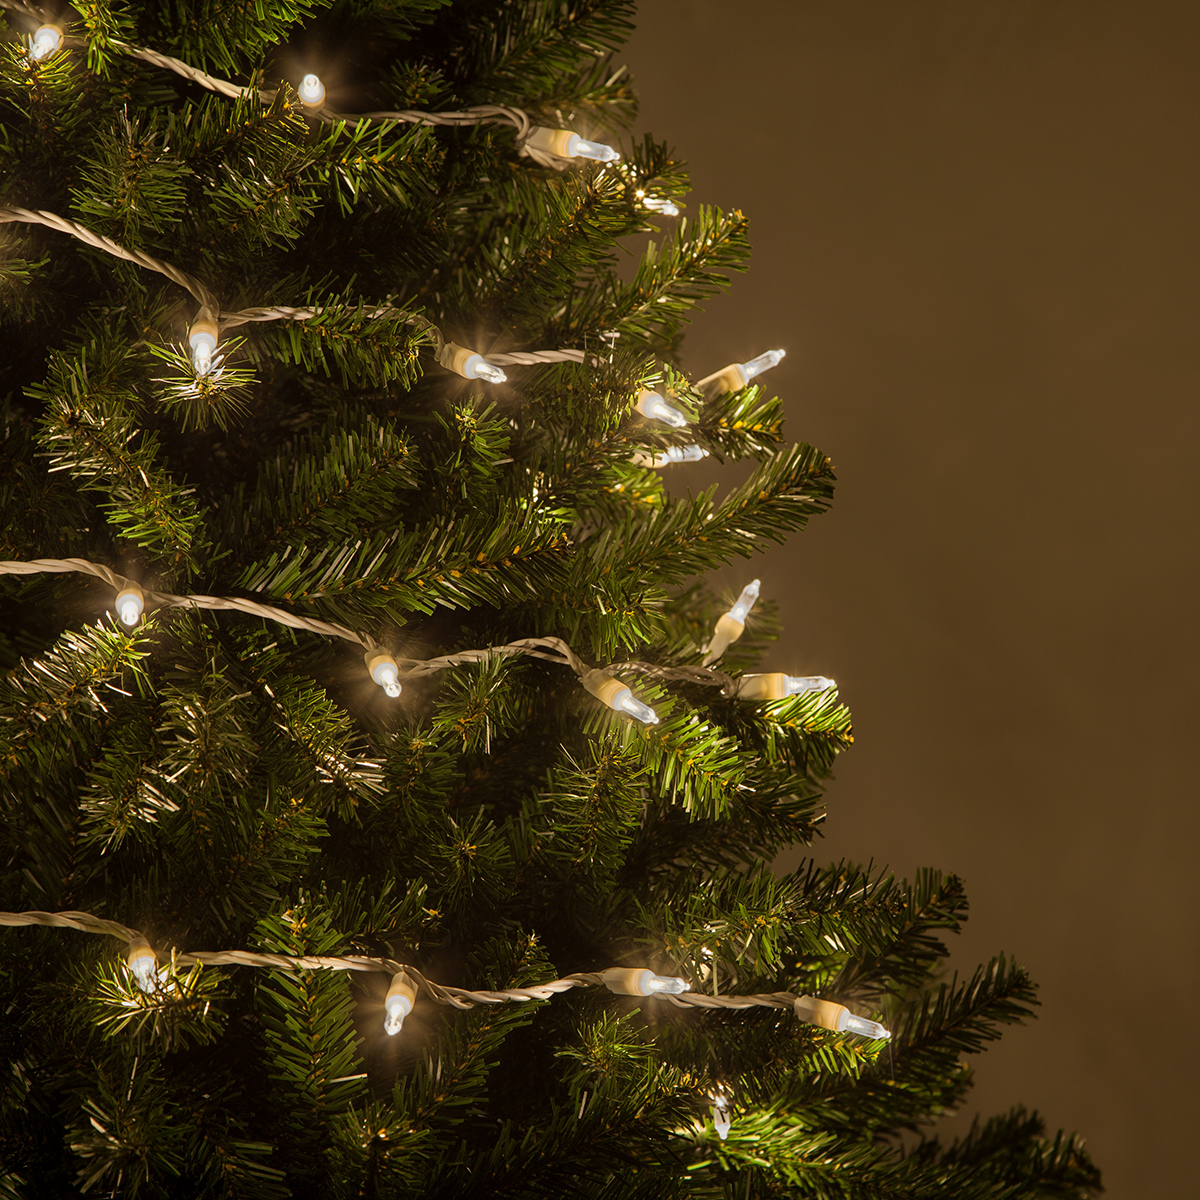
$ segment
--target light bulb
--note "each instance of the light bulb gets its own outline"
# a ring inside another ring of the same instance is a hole
[[[621,156],[615,149],[608,145],[583,139],[576,134],[572,133],[566,143],[566,156],[571,157],[581,157],[601,162],[610,162],[619,160]]]
[[[38,28],[32,37],[29,52],[29,58],[34,61],[39,61],[51,55],[62,45],[63,39],[62,31],[55,26],[47,24]]]
[[[653,197],[642,197],[641,202],[643,207],[649,211],[672,217],[678,216],[680,210],[672,201]]]
[[[786,676],[786,695],[798,695],[813,691],[823,691],[837,686],[833,680],[823,676],[803,677],[796,677]]]
[[[397,665],[393,657],[384,651],[368,651],[364,657],[372,680],[382,688],[387,695],[394,698],[400,696],[402,689]]]
[[[747,383],[760,374],[776,366],[786,356],[786,350],[778,349],[764,352],[746,363],[738,364],[744,379]]]
[[[198,376],[207,375],[212,368],[213,354],[217,346],[218,330],[215,318],[211,310],[206,306],[200,309],[189,330],[189,344],[193,353],[193,366]]]
[[[667,994],[678,995],[688,991],[689,985],[687,980],[677,977],[661,976],[648,969],[630,968],[611,968],[602,973],[603,982],[610,991],[619,994],[639,996],[648,996],[658,994]]]
[[[156,990],[158,981],[156,957],[155,952],[144,937],[138,936],[130,940],[126,958],[127,964],[139,987],[146,993],[152,993]]]
[[[437,359],[441,365],[468,379],[482,379],[493,384],[504,383],[507,377],[505,372],[475,351],[452,342],[448,341],[443,344]]]
[[[473,354],[464,365],[463,374],[468,378],[478,378],[494,384],[504,383],[507,378],[506,373],[500,368],[489,362],[478,354]]]
[[[713,1122],[715,1130],[722,1141],[727,1139],[731,1126],[731,1112],[724,1102],[719,1102],[712,1107]]]
[[[760,594],[760,580],[755,579],[743,589],[738,598],[727,614],[735,620],[744,623],[749,612],[753,607]]]
[[[298,89],[298,95],[303,104],[309,107],[319,107],[324,103],[326,92],[325,87],[317,75],[310,73],[303,76]]]
[[[636,699],[628,687],[624,687],[616,692],[609,705],[616,711],[624,712],[644,724],[651,725],[659,723],[659,718],[653,709]]]
[[[135,583],[129,583],[117,594],[115,605],[118,616],[121,622],[127,626],[132,627],[136,625],[144,610],[144,594],[141,588]]]
[[[660,420],[669,425],[676,428],[685,427],[688,423],[687,416],[666,402],[657,392],[642,390],[634,410],[649,419]]]
[[[708,450],[696,444],[669,447],[662,456],[667,463],[699,461],[710,455]]]
[[[392,977],[385,1003],[385,1014],[384,1030],[390,1036],[394,1036],[401,1031],[404,1019],[412,1011],[416,994],[415,987],[407,975],[399,973]]]
[[[891,1039],[891,1033],[882,1025],[874,1021],[854,1015],[844,1009],[839,1019],[838,1031],[843,1032],[849,1032],[865,1038],[874,1039]]]

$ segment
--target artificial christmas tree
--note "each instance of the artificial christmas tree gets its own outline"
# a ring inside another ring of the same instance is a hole
[[[663,145],[610,146],[633,112],[630,84],[610,58],[630,29],[631,4],[609,0],[80,3],[65,11],[0,0],[5,10],[0,266],[6,406],[0,545],[5,677],[0,688],[4,1044],[7,1078],[0,1133],[6,1194],[194,1196],[1085,1196],[1099,1183],[1081,1147],[1018,1110],[951,1146],[910,1137],[963,1097],[970,1078],[961,1058],[1028,1013],[1034,989],[1022,970],[998,958],[965,982],[937,983],[943,935],[966,917],[960,882],[931,872],[906,885],[845,863],[772,876],[776,851],[814,836],[823,781],[850,740],[850,716],[827,677],[788,675],[753,583],[732,604],[704,587],[705,573],[801,527],[830,503],[834,473],[823,453],[782,443],[781,406],[754,382],[779,352],[749,357],[693,385],[670,365],[688,313],[746,259],[745,219],[709,209],[676,220],[687,178]],[[707,455],[759,464],[728,497],[673,498],[663,486],[671,463]],[[630,281],[616,270],[621,239],[661,228]]]

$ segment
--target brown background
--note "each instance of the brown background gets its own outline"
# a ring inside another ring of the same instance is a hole
[[[924,864],[962,873],[971,892],[973,917],[954,954],[966,969],[998,949],[1013,953],[1041,981],[1042,1015],[980,1058],[971,1109],[993,1112],[1023,1100],[1058,1125],[1085,1131],[1115,1200],[1193,1198],[1198,957],[1194,756],[1196,704],[1197,124],[1200,4],[1093,0],[823,0],[647,0],[627,55],[643,101],[639,126],[674,144],[693,169],[692,201],[742,208],[752,218],[753,267],[692,326],[683,360],[694,376],[781,344],[790,356],[768,379],[788,402],[789,432],[831,454],[841,479],[834,509],[783,550],[726,575],[732,588],[761,573],[765,593],[781,603],[788,633],[773,668],[835,676],[855,714],[857,744],[841,762],[820,857],[884,861],[906,875]],[[673,468],[673,486],[695,486],[697,468]]]

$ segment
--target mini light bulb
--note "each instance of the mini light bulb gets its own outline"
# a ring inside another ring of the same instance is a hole
[[[786,351],[782,349],[768,350],[747,362],[738,365],[744,379],[747,383],[760,374],[778,365],[786,355]]]
[[[644,724],[650,725],[659,723],[659,718],[653,709],[634,698],[630,689],[614,677],[599,669],[592,669],[582,676],[581,681],[587,690],[615,711],[626,713]]]
[[[796,677],[786,676],[787,682],[786,687],[788,695],[798,695],[813,691],[823,691],[837,686],[833,680],[823,676],[803,677]]]
[[[489,362],[476,352],[452,342],[445,342],[438,356],[441,365],[467,379],[481,379],[494,384],[504,383],[507,378],[506,373],[499,367]]]
[[[384,651],[368,651],[364,657],[371,679],[382,688],[387,695],[394,698],[400,696],[402,689],[400,681],[398,667],[394,658]]]
[[[326,89],[318,76],[311,72],[303,76],[298,89],[298,96],[302,103],[308,107],[318,107],[323,104],[326,96]]]
[[[580,157],[602,162],[610,162],[619,160],[621,156],[614,148],[606,144],[587,140],[580,137],[576,134],[572,133],[566,144],[566,152],[568,157]]]
[[[666,994],[679,995],[689,990],[688,981],[679,977],[661,976],[648,969],[630,968],[611,968],[602,973],[603,982],[608,989],[617,994],[640,996],[649,996],[657,994]]]
[[[156,956],[153,949],[144,937],[138,936],[130,940],[126,957],[127,964],[141,990],[147,993],[152,993],[156,990],[158,981]]]
[[[585,140],[572,131],[545,127],[533,127],[524,143],[528,149],[560,158],[582,157],[601,162],[612,162],[620,159],[620,154],[609,145]]]
[[[727,1103],[724,1099],[718,1099],[711,1109],[712,1113],[714,1128],[721,1140],[726,1140],[730,1131],[732,1118]]]
[[[643,207],[649,211],[658,213],[665,216],[674,217],[679,215],[679,209],[672,201],[653,197],[642,197],[641,202]]]
[[[761,583],[760,579],[755,579],[744,587],[737,600],[727,614],[736,621],[744,623],[748,614],[751,610],[759,596]]]
[[[29,58],[34,61],[39,61],[50,56],[62,45],[63,39],[62,31],[58,27],[47,24],[38,28],[32,37],[29,52]]]
[[[417,991],[407,974],[398,973],[392,977],[385,1003],[385,1014],[384,1030],[390,1036],[394,1036],[401,1031],[404,1019],[412,1011]]]
[[[874,1021],[851,1014],[848,1010],[844,1010],[839,1019],[839,1031],[853,1033],[859,1036],[871,1039],[891,1039],[891,1033],[882,1025]]]
[[[115,605],[118,617],[123,624],[132,628],[137,624],[144,610],[144,592],[136,583],[129,583],[117,594]]]
[[[218,337],[218,329],[215,318],[211,310],[206,306],[200,309],[189,330],[189,344],[193,353],[193,366],[198,376],[207,375],[211,370]]]
[[[686,415],[668,403],[657,392],[642,390],[634,410],[647,418],[659,420],[675,428],[684,428],[688,423]]]
[[[710,455],[708,450],[696,444],[682,446],[673,446],[668,448],[663,455],[666,462],[670,463],[699,461]]]

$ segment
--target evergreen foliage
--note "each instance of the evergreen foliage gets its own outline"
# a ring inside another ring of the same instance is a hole
[[[1030,1012],[1035,988],[1022,969],[999,957],[965,980],[942,978],[945,942],[968,912],[959,880],[927,871],[911,883],[847,863],[772,874],[776,852],[816,834],[823,783],[852,738],[849,713],[832,690],[752,704],[653,668],[696,667],[727,598],[705,588],[703,576],[799,529],[831,503],[834,472],[820,450],[784,442],[780,402],[759,387],[703,396],[672,364],[690,313],[746,264],[746,218],[706,207],[671,222],[645,210],[644,196],[683,203],[688,176],[662,143],[625,144],[620,163],[548,169],[521,155],[507,124],[443,126],[315,118],[295,98],[301,74],[319,72],[339,113],[518,105],[538,124],[616,139],[635,111],[632,85],[613,58],[635,19],[629,0],[75,0],[63,49],[35,63],[26,51],[39,9],[0,0],[0,204],[53,212],[202,279],[224,308],[318,307],[314,319],[249,322],[221,340],[214,372],[198,378],[185,343],[197,302],[165,277],[37,224],[0,224],[0,559],[87,558],[159,591],[244,597],[356,629],[412,660],[535,637],[562,637],[587,664],[641,663],[623,677],[662,720],[647,727],[606,709],[562,666],[525,655],[408,678],[397,701],[373,685],[354,646],[244,614],[154,606],[132,631],[114,619],[109,585],[87,574],[0,575],[0,909],[86,912],[144,931],[167,968],[157,992],[137,987],[113,939],[36,926],[0,933],[0,1196],[289,1197],[919,1197],[972,1200],[1093,1195],[1100,1181],[1082,1146],[1019,1109],[943,1146],[929,1129],[970,1087],[965,1059]],[[622,963],[687,976],[697,992],[817,994],[886,1019],[895,1035],[887,1045],[802,1024],[788,1009],[687,1010],[585,988],[542,1000],[457,1010],[421,997],[398,1037],[382,1032],[385,974],[170,965],[170,948],[395,958],[440,983],[477,990],[519,987]],[[753,460],[751,478],[726,496],[673,497],[634,454],[698,440],[720,460]],[[589,361],[512,368],[505,386],[463,380],[436,365],[430,325],[481,353],[581,346]],[[775,619],[765,603],[720,665],[735,675],[769,659]],[[265,92],[230,99],[129,52],[142,46]],[[641,387],[663,388],[694,423],[678,431],[630,415]],[[713,1089],[729,1094],[734,1125],[721,1141],[709,1116]],[[632,273],[618,257],[645,232],[655,238]]]

